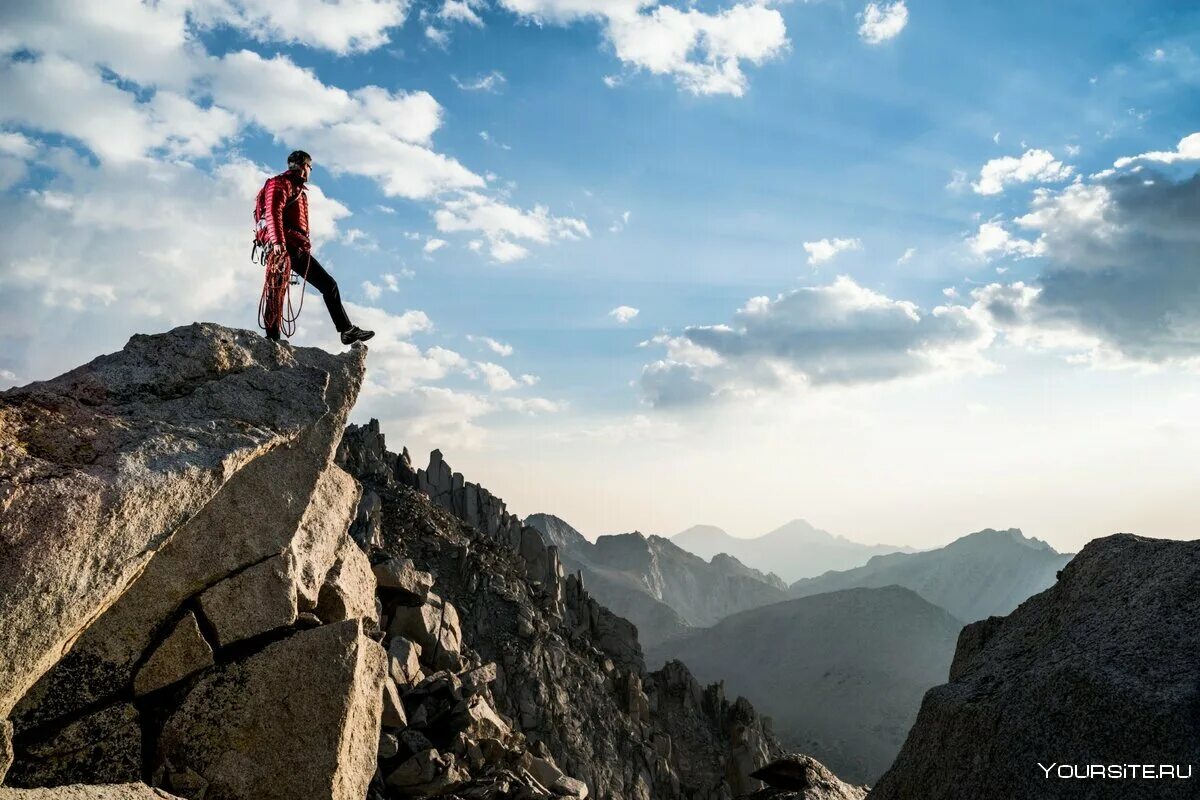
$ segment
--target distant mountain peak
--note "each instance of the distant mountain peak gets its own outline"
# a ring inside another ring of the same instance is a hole
[[[1032,537],[1026,537],[1020,528],[997,529],[987,528],[963,536],[950,543],[947,547],[976,546],[991,546],[1016,544],[1036,550],[1043,550],[1053,554],[1058,554],[1054,548],[1043,540]]]

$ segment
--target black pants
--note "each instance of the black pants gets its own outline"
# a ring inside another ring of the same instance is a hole
[[[338,333],[343,332],[353,327],[341,301],[339,289],[336,281],[309,252],[290,250],[289,255],[293,273],[304,279],[321,293],[331,318]],[[278,338],[278,331],[268,331],[268,336],[275,335],[271,338]]]

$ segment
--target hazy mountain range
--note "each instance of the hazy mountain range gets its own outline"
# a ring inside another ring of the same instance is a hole
[[[912,590],[965,622],[970,622],[990,616],[1008,614],[1026,599],[1054,584],[1056,573],[1074,556],[1059,553],[1042,540],[1025,537],[1019,529],[998,530],[986,529],[960,538],[942,548],[915,553],[896,553],[876,556],[863,566],[839,572],[832,572],[795,582],[788,592],[794,597],[803,597],[846,588],[898,585]]]
[[[787,600],[787,586],[778,576],[754,570],[728,555],[718,553],[706,561],[662,537],[631,533],[600,536],[594,544],[560,518],[547,514],[533,514],[525,519],[525,524],[538,530],[548,544],[558,545],[564,566],[571,571],[582,571],[588,591],[608,607],[636,624],[642,644],[650,644],[684,633],[690,628],[709,626],[737,611]]]
[[[914,552],[912,547],[887,545],[865,545],[814,527],[805,520],[795,519],[770,532],[755,538],[734,537],[720,528],[709,525],[693,526],[671,537],[671,542],[707,560],[722,552],[736,558],[744,564],[759,570],[773,572],[789,582],[818,575],[831,570],[846,570],[865,564],[872,556],[896,552]]]
[[[892,762],[915,718],[924,692],[945,680],[962,622],[908,589],[892,586],[880,589],[852,589],[782,602],[732,615],[715,626],[647,649],[647,665],[656,667],[672,657],[686,662],[700,681],[724,680],[728,696],[743,695],[773,719],[774,729],[786,745],[815,756],[843,778],[855,782],[874,782]]]

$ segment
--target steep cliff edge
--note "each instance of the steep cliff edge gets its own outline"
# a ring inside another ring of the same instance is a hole
[[[1057,584],[1023,603],[1007,617],[992,617],[963,628],[947,683],[929,691],[897,760],[869,796],[874,800],[1043,797],[1070,798],[1195,798],[1195,764],[1200,761],[1200,740],[1196,735],[1200,709],[1200,636],[1195,623],[1200,613],[1200,542],[1155,540],[1120,533],[1090,542],[1061,572]]]
[[[57,378],[0,394],[0,664],[0,689],[13,758],[4,783],[17,788],[148,781],[184,797],[329,798],[360,800],[374,771],[386,655],[376,641],[375,583],[367,560],[345,533],[357,508],[359,487],[332,459],[364,373],[365,351],[357,348],[338,355],[268,342],[254,333],[198,323],[156,336],[135,336],[124,349]]]
[[[656,672],[646,672],[635,628],[593,599],[577,575],[564,576],[556,546],[547,546],[537,531],[521,524],[500,499],[452,470],[435,450],[426,469],[414,470],[406,453],[388,453],[377,423],[349,427],[338,460],[363,482],[365,492],[352,534],[370,549],[377,565],[402,557],[433,578],[437,612],[452,608],[467,663],[495,664],[488,696],[505,725],[520,734],[529,750],[585,784],[587,796],[625,800],[660,798],[727,798],[763,787],[749,775],[781,753],[765,722],[745,700],[727,701],[720,683],[703,688],[677,661]],[[380,777],[394,773],[401,761],[415,757],[411,750],[394,755],[388,748]],[[395,782],[386,778],[373,786],[377,796],[397,797]],[[464,757],[441,765],[443,774],[458,766]],[[397,730],[400,737],[409,735],[412,724]]]

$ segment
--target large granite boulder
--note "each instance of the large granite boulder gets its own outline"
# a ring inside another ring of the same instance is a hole
[[[332,456],[346,414],[355,397],[363,373],[363,349],[336,356],[317,350],[279,346],[249,332],[198,323],[159,336],[134,336],[123,351],[99,358],[57,378],[0,393],[0,661],[0,717],[5,717],[16,702],[126,590],[176,534],[225,491],[257,483],[260,494],[272,485],[264,461],[287,446],[302,449],[315,446],[314,431]],[[300,489],[294,497],[303,506],[308,494]],[[252,514],[244,520],[248,528],[261,521]]]
[[[0,723],[0,769],[13,753],[5,783],[23,788],[144,781],[182,797],[209,800],[279,797],[320,800],[363,797],[375,766],[387,655],[379,644],[374,580],[368,559],[347,535],[359,503],[360,487],[332,461],[363,377],[365,349],[356,348],[340,355],[272,343],[248,332],[198,324],[158,336],[134,338],[126,349],[52,381],[0,394],[0,501],[8,505],[0,523],[0,662],[15,668],[0,675],[10,722]],[[41,594],[33,595],[7,571],[25,564]],[[86,459],[74,463],[67,456],[90,449]]]
[[[219,798],[363,800],[374,771],[382,708],[381,686],[386,672],[386,656],[381,646],[363,635],[360,620],[350,620],[297,633],[270,645],[253,656],[207,673],[166,721],[157,743],[156,761],[170,774],[195,772],[206,780],[205,798]]]
[[[1200,542],[1165,541],[1120,534],[1092,541],[1063,569],[1056,585],[1025,602],[1007,617],[993,617],[964,628],[947,683],[929,691],[899,757],[871,793],[872,800],[975,798],[981,800],[1022,797],[1091,798],[1196,798],[1195,764],[1200,761],[1200,678],[1200,627]]]

